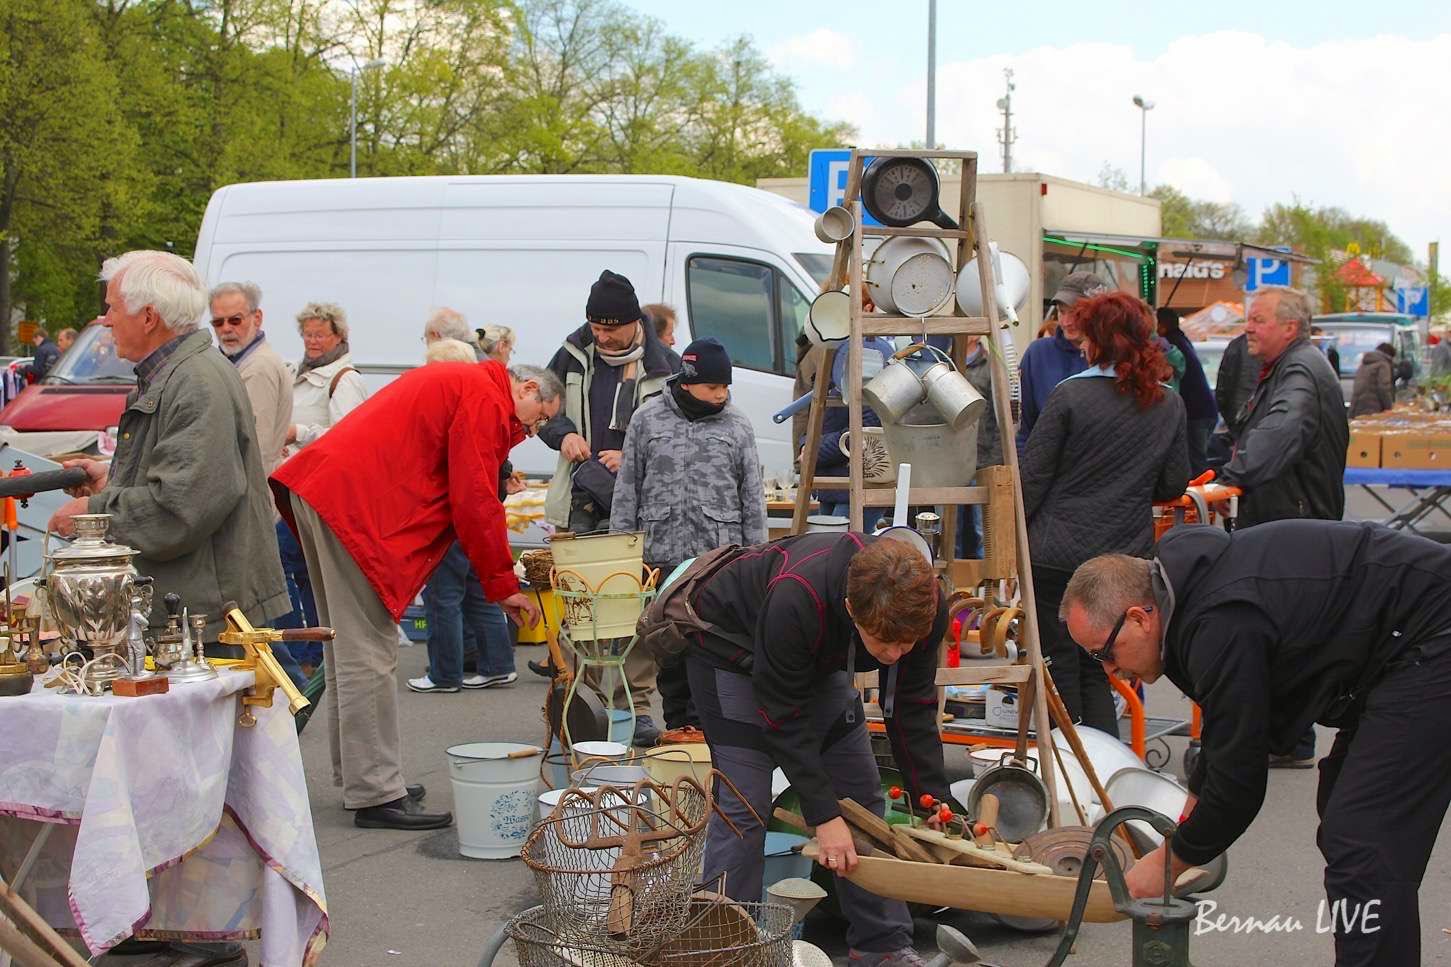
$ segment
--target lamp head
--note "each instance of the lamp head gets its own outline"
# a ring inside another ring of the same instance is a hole
[[[1134,105],[1145,111],[1151,110],[1154,106],[1154,102],[1139,95],[1135,95],[1133,98]]]

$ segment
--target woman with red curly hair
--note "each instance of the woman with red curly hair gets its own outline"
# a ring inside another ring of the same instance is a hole
[[[1184,405],[1165,384],[1172,371],[1157,343],[1155,314],[1143,301],[1119,290],[1081,300],[1071,309],[1089,368],[1057,385],[1032,430],[1021,463],[1022,488],[1028,527],[1038,622],[1044,656],[1052,659],[1051,676],[1073,718],[1117,737],[1117,715],[1103,667],[1075,645],[1058,614],[1063,593],[1076,566],[1105,552],[1147,556],[1153,545],[1152,502],[1181,496],[1189,479]]]

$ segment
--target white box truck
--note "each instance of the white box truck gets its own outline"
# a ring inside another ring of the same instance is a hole
[[[716,336],[735,360],[733,399],[751,418],[768,475],[791,468],[790,423],[774,424],[769,416],[790,401],[796,341],[833,251],[814,237],[812,214],[798,204],[755,188],[681,176],[540,175],[382,178],[250,183],[224,187],[211,196],[193,259],[208,286],[224,281],[255,281],[263,290],[264,330],[283,357],[299,360],[302,350],[294,316],[309,301],[335,301],[348,312],[353,361],[375,388],[422,361],[423,324],[434,309],[446,306],[462,312],[473,326],[508,324],[518,333],[514,360],[543,365],[583,320],[590,285],[606,267],[630,277],[641,303],[665,302],[678,310],[677,350],[695,336]],[[552,474],[557,456],[536,440],[515,450],[515,464],[531,474]]]

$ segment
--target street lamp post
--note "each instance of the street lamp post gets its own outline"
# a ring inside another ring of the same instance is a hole
[[[1136,94],[1133,98],[1133,104],[1141,109],[1141,185],[1140,192],[1141,196],[1146,195],[1146,120],[1148,111],[1153,110],[1154,102]]]
[[[350,108],[350,178],[357,178],[356,149],[357,117],[357,90],[358,78],[362,72],[387,66],[383,59],[373,59],[354,69],[350,74],[351,87]]]

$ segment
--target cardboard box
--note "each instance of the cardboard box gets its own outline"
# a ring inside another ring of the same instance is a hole
[[[988,690],[985,707],[985,723],[990,726],[1012,729],[1016,729],[1018,724],[1018,690],[994,686]]]
[[[1399,469],[1451,469],[1451,430],[1430,429],[1422,431],[1393,433],[1384,435],[1382,439],[1381,467]]]
[[[1367,468],[1377,468],[1381,467],[1382,449],[1382,434],[1380,430],[1361,427],[1352,427],[1349,438],[1346,466],[1350,467]]]

